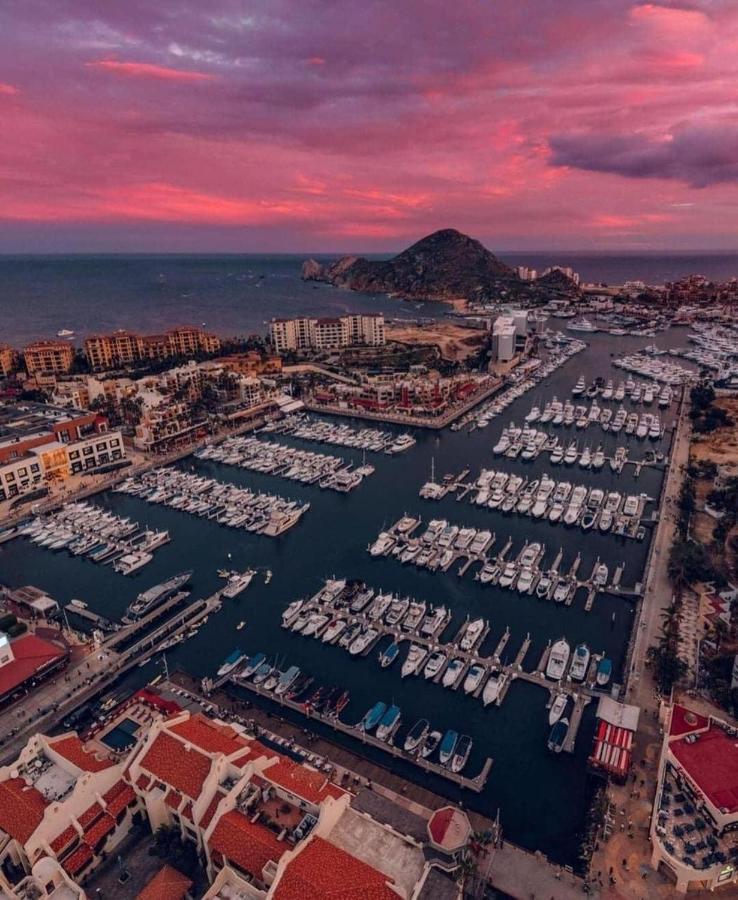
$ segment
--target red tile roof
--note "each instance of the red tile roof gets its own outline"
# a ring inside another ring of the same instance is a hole
[[[346,792],[326,779],[325,775],[280,755],[277,761],[262,772],[262,776],[307,801],[318,804],[328,797],[341,798]]]
[[[211,801],[201,819],[199,824],[202,830],[205,830],[210,824],[214,815],[218,805],[225,795],[222,791],[216,791]]]
[[[166,864],[145,886],[134,900],[181,900],[192,886],[193,882],[179,871]]]
[[[182,800],[182,795],[176,791],[172,789],[170,789],[165,797],[164,801],[171,809],[177,810]]]
[[[58,854],[65,849],[78,837],[78,831],[71,825],[65,829],[55,838],[51,841],[49,845],[54,852]]]
[[[196,714],[178,724],[167,726],[167,730],[208,753],[221,753],[229,755],[248,747],[248,742],[237,734],[234,729],[226,725],[220,725],[199,714]]]
[[[185,794],[192,799],[198,798],[211,767],[211,759],[195,749],[188,750],[182,742],[162,731],[141,761],[141,766],[170,786]]]
[[[89,830],[84,833],[84,840],[90,847],[94,847],[98,842],[108,834],[115,830],[116,823],[114,818],[110,814],[105,814],[93,824]]]
[[[676,704],[673,708],[669,731],[670,737],[679,737],[697,731],[701,731],[707,729],[710,723],[708,718],[692,711],[683,706]]]
[[[88,827],[103,813],[103,808],[96,800],[92,805],[85,810],[82,814],[77,817],[78,822],[84,829]]]
[[[114,796],[111,800],[107,802],[107,810],[112,816],[117,817],[119,813],[135,800],[136,795],[131,786],[126,784],[122,790]]]
[[[135,698],[139,699],[161,711],[171,715],[181,712],[181,707],[175,701],[167,700],[149,689],[143,688],[136,693]]]
[[[738,811],[738,738],[729,736],[721,727],[712,726],[709,730],[701,734],[694,743],[689,743],[684,739],[673,741],[669,744],[669,748],[681,766],[706,797],[719,809],[725,809],[730,813]]]
[[[274,900],[398,900],[398,894],[386,884],[393,881],[390,877],[320,837],[314,837],[287,866],[273,893]]]
[[[82,843],[74,852],[62,862],[62,866],[70,875],[74,876],[92,859],[93,855],[92,851],[86,843]]]
[[[15,640],[10,644],[15,659],[0,668],[0,697],[5,696],[33,677],[37,673],[48,668],[63,658],[68,655],[66,650],[33,634],[29,634]]]
[[[151,778],[148,776],[142,773],[138,778],[136,782],[137,786],[142,790],[146,790],[151,783]]]
[[[58,740],[50,740],[49,744],[51,748],[81,770],[89,772],[97,772],[105,770],[113,765],[112,760],[98,757],[93,753],[85,749],[81,741],[77,735],[72,735]]]
[[[47,802],[41,793],[34,787],[28,786],[22,778],[14,778],[0,783],[0,829],[23,844],[28,840],[42,821]]]
[[[193,806],[192,801],[188,801],[181,811],[182,815],[187,818],[190,822],[194,822],[193,813]]]
[[[289,848],[284,842],[280,842],[272,831],[263,825],[253,823],[238,811],[232,809],[219,818],[208,845],[240,868],[258,879],[262,879],[263,868],[269,861],[278,862],[281,857]]]

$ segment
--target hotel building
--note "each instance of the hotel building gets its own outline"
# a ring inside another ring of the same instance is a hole
[[[270,324],[270,339],[276,352],[281,352],[308,349],[337,349],[353,346],[381,346],[385,344],[384,318],[382,314],[371,314],[367,315],[349,315],[332,318],[311,318],[273,319]]]
[[[199,353],[210,354],[215,353],[220,349],[221,343],[218,336],[193,326],[182,326],[169,330],[161,335],[151,335],[143,336],[129,331],[121,330],[105,335],[92,335],[85,340],[85,353],[91,367],[95,370],[127,367],[148,360],[163,360],[176,356],[192,356]]]
[[[73,345],[66,341],[58,340],[40,340],[27,345],[23,351],[24,361],[26,370],[30,376],[38,374],[63,374],[69,372],[73,364],[75,351]]]
[[[18,369],[19,362],[19,355],[15,349],[6,344],[0,344],[0,377],[7,377]]]

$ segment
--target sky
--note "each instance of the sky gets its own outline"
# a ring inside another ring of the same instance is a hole
[[[437,228],[454,227],[480,239],[492,250],[561,249],[603,250],[736,249],[738,226],[738,0],[677,0],[658,3],[623,0],[321,0],[1,0],[0,16],[0,252],[61,252],[88,251],[382,252],[399,249]]]

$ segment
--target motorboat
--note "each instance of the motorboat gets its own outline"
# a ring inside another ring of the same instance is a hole
[[[402,666],[401,675],[404,678],[418,673],[428,654],[426,650],[423,646],[416,644],[411,644],[406,658]]]
[[[589,648],[584,642],[575,648],[571,666],[570,675],[573,680],[582,681],[586,678],[588,668],[591,655]]]
[[[386,710],[379,723],[377,728],[376,735],[379,740],[385,741],[389,740],[400,723],[401,711],[399,707],[393,704]]]
[[[463,683],[463,689],[466,694],[471,694],[475,692],[480,685],[486,672],[485,666],[478,664],[473,664],[469,669]]]
[[[552,728],[565,712],[568,700],[566,693],[560,693],[555,696],[549,711],[548,722]]]
[[[438,747],[443,737],[442,732],[433,730],[429,732],[422,744],[420,751],[420,755],[423,759],[427,759],[433,754]]]
[[[365,732],[369,732],[373,730],[383,718],[387,710],[387,704],[379,700],[374,706],[370,708],[364,716],[359,724],[359,728]]]
[[[556,753],[560,753],[563,748],[563,744],[568,733],[569,725],[569,721],[567,717],[562,717],[554,724],[550,732],[547,744],[549,751]]]
[[[467,652],[471,651],[481,636],[485,626],[485,620],[481,618],[477,618],[469,623],[460,642],[459,646],[462,651]]]
[[[407,733],[403,747],[404,751],[409,753],[413,752],[421,747],[429,733],[429,723],[427,719],[419,719]]]
[[[549,656],[546,668],[546,675],[549,679],[559,681],[565,673],[569,660],[571,652],[570,646],[564,637],[563,637],[552,645]]]
[[[424,679],[432,680],[440,671],[447,659],[447,657],[442,651],[436,651],[429,656],[423,670]]]
[[[392,665],[399,655],[400,644],[396,642],[392,642],[389,646],[379,653],[379,662],[382,668],[386,668]]]
[[[463,770],[467,763],[470,755],[473,743],[472,738],[467,735],[462,735],[457,741],[455,750],[450,762],[449,768],[453,772],[458,774]]]
[[[455,658],[450,661],[442,677],[442,687],[451,688],[455,685],[461,674],[465,665],[463,658]]]
[[[600,660],[597,667],[596,680],[597,685],[601,687],[605,686],[609,683],[612,673],[612,661],[604,655]]]
[[[445,733],[441,741],[439,751],[439,760],[442,765],[447,765],[454,755],[459,738],[458,734],[455,730],[449,729]]]
[[[224,661],[217,671],[217,677],[224,677],[232,672],[243,659],[244,655],[242,650],[240,648],[236,648]]]
[[[497,702],[506,683],[508,678],[507,673],[497,668],[493,668],[491,671],[483,690],[482,697],[483,706],[487,706],[493,702]]]

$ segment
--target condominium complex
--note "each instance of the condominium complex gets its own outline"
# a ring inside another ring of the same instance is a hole
[[[122,871],[126,866],[134,817],[154,832],[162,826],[173,830],[187,843],[207,878],[206,899],[293,900],[308,898],[372,898],[376,900],[457,900],[461,891],[450,873],[472,832],[464,812],[447,806],[426,818],[366,789],[353,793],[333,782],[326,774],[250,734],[243,725],[181,710],[172,698],[145,688],[132,697],[105,725],[98,726],[82,741],[74,731],[52,737],[35,735],[11,764],[0,769],[0,896],[15,898],[62,896],[77,900],[98,895],[96,868],[116,855]],[[169,881],[169,893],[150,892],[148,886],[137,896],[184,897],[189,879],[163,863],[153,881]],[[133,746],[111,753],[106,736],[123,719]]]
[[[121,459],[126,455],[121,432],[108,430],[106,418],[93,413],[74,411],[45,404],[24,403],[0,407],[0,502],[41,487],[48,482],[63,480],[76,473],[92,469]]]
[[[6,377],[12,373],[17,369],[19,361],[19,355],[15,349],[6,344],[0,344],[0,377]]]
[[[148,360],[161,360],[176,356],[191,356],[201,353],[208,354],[217,352],[221,345],[218,336],[193,326],[182,326],[168,330],[162,335],[140,335],[129,331],[121,330],[105,335],[92,335],[85,340],[85,352],[90,366],[96,370],[124,367]]]
[[[61,340],[40,340],[27,345],[23,351],[25,367],[29,375],[55,373],[66,373],[70,371],[74,360],[74,348],[69,342]]]
[[[335,349],[357,345],[372,346],[380,346],[385,344],[384,318],[382,314],[370,314],[368,315],[349,315],[332,318],[311,318],[273,319],[270,324],[270,336],[273,347],[278,352],[306,349]]]

